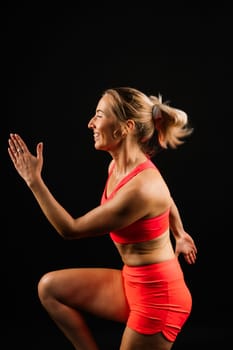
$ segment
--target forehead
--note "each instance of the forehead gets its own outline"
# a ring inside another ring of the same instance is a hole
[[[107,94],[103,96],[102,96],[98,102],[97,106],[96,111],[100,111],[106,113],[110,113],[108,112],[112,111],[112,105],[113,101],[111,96]]]

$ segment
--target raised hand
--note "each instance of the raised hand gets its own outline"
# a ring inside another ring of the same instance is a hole
[[[8,150],[9,155],[13,163],[15,168],[20,176],[22,177],[29,187],[39,178],[41,177],[41,173],[43,164],[43,143],[41,142],[37,144],[36,151],[36,156],[33,155],[29,150],[26,144],[21,137],[17,134],[11,133],[8,141],[9,145]]]

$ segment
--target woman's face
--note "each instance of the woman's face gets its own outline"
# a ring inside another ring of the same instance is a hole
[[[88,124],[88,128],[92,129],[93,131],[95,146],[96,149],[101,150],[110,151],[115,149],[119,143],[121,132],[121,126],[117,118],[113,113],[111,107],[112,97],[108,95],[104,95],[99,101],[97,106],[95,115],[91,119]]]

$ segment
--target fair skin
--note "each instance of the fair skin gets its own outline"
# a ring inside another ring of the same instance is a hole
[[[175,254],[183,254],[186,261],[191,264],[195,263],[197,250],[192,238],[184,231],[178,210],[160,173],[155,169],[146,169],[137,175],[121,188],[111,200],[76,218],[72,217],[58,202],[51,193],[44,182],[41,175],[43,164],[43,143],[38,143],[36,156],[32,155],[20,135],[10,134],[8,150],[10,157],[18,173],[24,180],[32,192],[46,217],[60,235],[66,239],[77,239],[102,235],[126,226],[139,219],[153,217],[163,212],[170,206],[171,210],[170,219],[172,232],[176,240],[175,252],[169,237],[169,230],[165,231],[161,236],[148,242],[131,244],[115,244],[124,264],[135,266],[159,262],[173,258]],[[73,268],[46,273],[41,279],[38,286],[38,291],[41,302],[53,320],[73,345],[76,350],[97,350],[98,348],[87,327],[82,314],[82,310],[99,317],[119,322],[126,323],[129,312],[123,289],[121,271],[115,269],[95,268]],[[95,149],[109,152],[115,164],[114,170],[108,184],[107,193],[110,194],[120,180],[139,164],[146,160],[146,156],[140,148],[135,138],[135,125],[133,120],[128,120],[125,125],[120,124],[110,108],[110,97],[106,95],[100,99],[94,116],[89,122],[88,126],[93,132]],[[173,343],[169,342],[160,333],[148,336],[138,333],[126,327],[123,334],[120,350],[170,350]]]

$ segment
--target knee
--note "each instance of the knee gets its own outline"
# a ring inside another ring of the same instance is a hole
[[[52,271],[42,276],[38,283],[38,287],[37,289],[39,298],[42,304],[46,304],[46,301],[53,297],[54,276]]]

